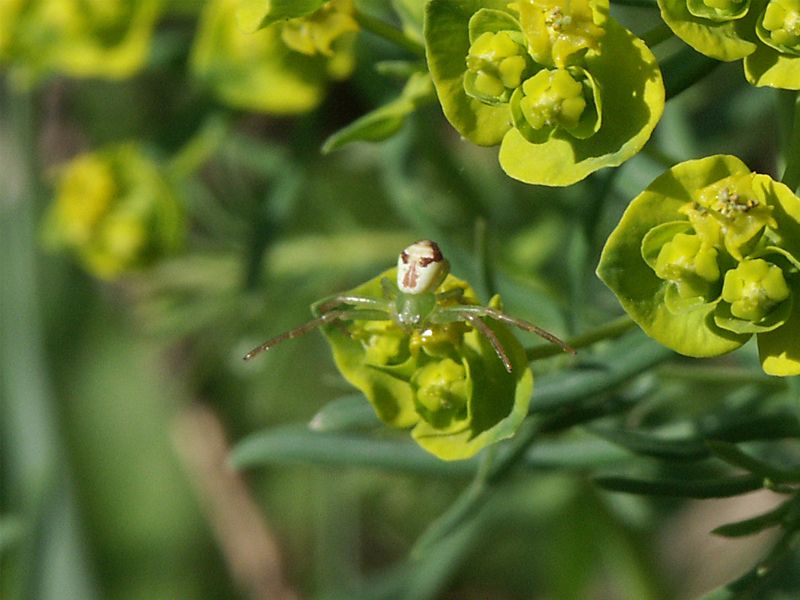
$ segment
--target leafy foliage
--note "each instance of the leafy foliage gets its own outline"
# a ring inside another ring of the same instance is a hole
[[[211,0],[204,4],[153,0],[7,0],[0,3],[0,148],[2,163],[0,354],[3,401],[0,405],[0,596],[11,598],[518,598],[795,598],[800,590],[800,418],[800,116],[797,0],[382,0]],[[398,327],[382,280],[399,249],[418,239],[437,239],[458,275],[443,282],[454,294],[433,300],[458,307],[493,306],[562,334],[578,352],[575,358],[492,319],[427,322],[426,328]],[[329,295],[341,289],[383,302],[381,310],[319,321]],[[248,348],[274,333],[284,342],[252,363],[240,360]]]

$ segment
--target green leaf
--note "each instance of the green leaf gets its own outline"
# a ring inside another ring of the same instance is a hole
[[[669,310],[665,301],[668,283],[658,277],[642,256],[642,243],[651,230],[666,223],[673,223],[682,216],[679,208],[693,201],[692,193],[733,174],[749,173],[749,169],[737,157],[719,155],[678,164],[660,176],[632,201],[604,247],[596,273],[616,295],[623,307],[648,335],[676,351],[689,356],[716,356],[740,347],[750,337],[721,329],[713,321],[712,314],[716,304],[705,304],[696,310],[676,315]]]
[[[700,499],[729,497],[742,494],[759,489],[763,487],[763,479],[748,474],[747,476],[735,476],[701,480],[671,479],[648,480],[625,477],[608,476],[595,478],[594,482],[605,490],[641,495],[692,498]]]
[[[690,13],[687,4],[687,0],[658,0],[662,18],[678,37],[702,54],[723,61],[731,61],[740,59],[750,54],[756,50],[756,44],[747,39],[753,37],[748,29],[747,22],[742,19],[718,21],[696,16]]]
[[[733,538],[751,535],[758,533],[764,530],[781,524],[784,517],[792,506],[792,501],[790,500],[783,503],[774,509],[758,516],[731,523],[726,524],[713,529],[711,533],[725,537]]]
[[[593,434],[636,453],[667,460],[695,461],[707,458],[709,453],[702,440],[696,438],[680,439],[667,439],[648,433],[632,430],[622,430],[594,427],[589,427],[588,430]]]
[[[651,269],[655,270],[657,257],[663,246],[674,238],[676,234],[682,233],[686,233],[692,229],[690,223],[686,220],[663,223],[654,227],[647,232],[642,240],[641,249],[641,253],[644,260]]]
[[[793,483],[800,482],[800,469],[789,470],[773,466],[766,462],[751,456],[743,451],[735,444],[719,441],[708,441],[707,446],[714,455],[728,463],[746,470],[764,479],[768,479],[776,483]]]
[[[408,442],[368,436],[361,436],[332,432],[315,432],[302,425],[289,425],[250,435],[237,444],[230,457],[231,464],[238,469],[245,469],[268,464],[309,464],[351,467],[355,466],[375,468],[437,476],[459,476],[468,477],[473,474],[477,466],[474,461],[445,462],[423,451],[416,445]]]
[[[238,0],[239,6],[236,17],[239,26],[243,32],[252,33],[279,21],[304,16],[313,12],[322,7],[326,0]]]
[[[502,167],[509,176],[527,183],[557,186],[566,186],[581,180],[591,173],[604,167],[617,166],[636,154],[649,138],[663,111],[664,103],[664,87],[656,59],[644,43],[625,28],[609,18],[605,26],[606,34],[601,38],[599,50],[587,53],[584,68],[592,77],[600,91],[600,100],[604,108],[601,126],[595,134],[585,139],[578,139],[565,132],[558,132],[543,143],[534,144],[526,140],[520,131],[512,129],[503,137],[499,158]]]
[[[0,519],[0,556],[10,549],[17,545],[27,533],[24,520],[14,515],[3,515]]]
[[[469,20],[469,38],[470,42],[474,42],[478,37],[484,33],[495,33],[501,31],[505,31],[520,32],[520,25],[517,19],[508,12],[486,8],[482,8],[476,12]]]
[[[326,154],[338,149],[354,141],[380,141],[390,137],[400,130],[408,115],[412,113],[420,106],[434,99],[434,91],[429,75],[421,73],[414,73],[409,80],[398,98],[364,115],[352,123],[328,137],[322,147],[322,152]]]
[[[747,81],[756,86],[764,86],[792,90],[800,90],[800,56],[785,54],[763,44],[759,44],[756,50],[744,58],[744,70]]]
[[[464,89],[465,61],[470,48],[469,25],[471,17],[481,9],[493,9],[505,12],[513,18],[505,0],[466,0],[455,2],[448,0],[432,0],[427,4],[424,30],[428,66],[445,116],[459,133],[474,143],[483,146],[497,145],[511,126],[508,105],[491,106],[467,95]]]
[[[762,367],[767,374],[779,376],[789,376],[800,375],[800,322],[800,286],[796,285],[793,290],[794,301],[792,313],[782,326],[772,331],[757,334],[759,355]]]
[[[423,31],[424,15],[426,0],[392,0],[392,6],[399,17],[402,24],[403,32],[416,42],[423,43]]]
[[[358,429],[371,429],[381,425],[368,401],[362,394],[353,394],[329,402],[318,411],[310,421],[308,426],[311,430],[319,432],[327,432],[350,431]]]

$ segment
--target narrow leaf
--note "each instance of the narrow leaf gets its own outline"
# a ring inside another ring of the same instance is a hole
[[[313,464],[335,466],[349,466],[372,467],[390,470],[440,476],[472,476],[476,468],[476,461],[470,460],[451,462],[442,461],[427,453],[415,444],[380,437],[348,435],[330,432],[314,432],[304,426],[290,425],[250,435],[236,445],[230,458],[232,465],[239,469],[272,464]]]
[[[618,430],[603,428],[588,428],[590,432],[608,441],[628,449],[635,453],[670,460],[684,460],[689,461],[706,459],[710,453],[701,440],[695,438],[673,439],[665,439],[652,434],[635,431]]]
[[[800,469],[783,469],[769,464],[742,451],[739,447],[732,443],[717,441],[708,441],[707,445],[710,451],[720,459],[730,464],[744,469],[754,474],[777,483],[791,483],[800,482]]]
[[[352,394],[329,402],[316,413],[307,426],[312,430],[318,432],[350,431],[360,429],[380,427],[381,423],[370,404],[362,394]]]
[[[404,124],[407,116],[415,111],[418,106],[434,99],[433,86],[429,75],[420,73],[414,73],[409,80],[398,98],[362,116],[355,121],[331,135],[324,143],[321,151],[326,154],[338,149],[353,141],[381,141],[394,135]]]
[[[776,508],[772,510],[757,516],[736,522],[726,524],[713,529],[712,533],[725,537],[738,537],[751,535],[759,532],[765,529],[779,525],[788,511],[792,503],[791,500],[783,503]]]
[[[597,477],[593,481],[601,487],[610,491],[644,495],[692,498],[702,499],[707,498],[718,498],[735,496],[759,489],[763,487],[763,480],[755,475],[725,477],[701,480],[664,479],[660,480],[647,480],[616,476]]]

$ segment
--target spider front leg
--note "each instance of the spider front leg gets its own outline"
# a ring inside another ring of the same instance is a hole
[[[331,310],[312,320],[268,340],[248,352],[243,358],[246,362],[259,354],[269,350],[284,341],[302,336],[326,324],[342,320],[391,320],[391,315],[383,310],[359,309],[342,309],[338,310]]]
[[[388,302],[384,300],[363,296],[345,294],[331,297],[322,300],[316,303],[312,306],[312,310],[317,314],[323,314],[328,312],[343,305],[358,307],[373,308],[386,311],[390,311]]]

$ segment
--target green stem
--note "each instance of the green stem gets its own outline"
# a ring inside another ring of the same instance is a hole
[[[41,301],[44,293],[57,293],[43,276],[41,260],[38,255],[41,189],[37,142],[37,93],[8,87],[0,91],[0,100],[10,103],[7,111],[0,107],[0,126],[9,130],[9,148],[16,149],[12,160],[5,161],[2,174],[10,178],[0,182],[4,201],[0,215],[0,254],[3,258],[3,283],[0,287],[0,395],[0,435],[4,443],[4,482],[9,484],[3,494],[9,505],[3,507],[20,515],[29,529],[20,549],[9,558],[11,574],[3,573],[3,582],[14,589],[8,597],[45,598],[70,581],[70,596],[91,599],[98,597],[84,541],[78,533],[81,528],[69,458],[61,434],[58,405],[49,376]]]
[[[492,261],[489,260],[487,221],[484,217],[478,217],[475,222],[475,242],[476,250],[480,272],[481,291],[486,294],[486,298],[490,298],[497,292],[496,281]]]
[[[420,44],[405,35],[402,31],[391,25],[381,20],[371,16],[356,9],[353,16],[361,28],[370,32],[392,43],[405,49],[413,54],[420,56],[425,56],[425,48]]]
[[[173,177],[179,180],[190,177],[194,172],[201,168],[220,146],[225,139],[230,128],[230,117],[222,114],[212,114],[204,122],[199,129],[181,148],[170,160],[168,164],[168,170]]]
[[[568,339],[567,343],[574,348],[577,349],[589,346],[597,342],[618,337],[635,326],[635,322],[626,315],[618,318],[585,333]],[[563,351],[559,347],[552,344],[545,344],[526,349],[526,354],[528,361],[533,361],[561,354]]]
[[[786,165],[784,173],[781,181],[796,193],[800,193],[800,93],[792,92],[784,92],[785,96],[793,106],[791,113],[793,118],[793,122],[785,149]]]
[[[652,48],[661,43],[669,39],[674,35],[672,31],[665,23],[662,23],[645,32],[639,36],[645,43],[648,47]]]

